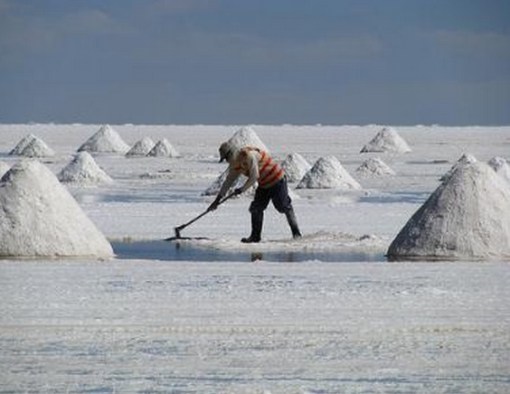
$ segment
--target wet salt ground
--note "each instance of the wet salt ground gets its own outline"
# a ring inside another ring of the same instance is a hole
[[[169,261],[224,262],[250,262],[260,260],[272,262],[302,262],[309,261],[332,262],[386,262],[386,257],[381,253],[353,252],[318,252],[296,251],[271,251],[262,253],[258,252],[242,251],[229,251],[199,247],[186,242],[157,240],[147,241],[121,242],[117,241],[111,242],[114,251],[118,259],[133,259]]]

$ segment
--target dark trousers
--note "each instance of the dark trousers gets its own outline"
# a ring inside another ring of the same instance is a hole
[[[272,187],[265,189],[258,187],[256,190],[254,199],[250,205],[249,211],[252,213],[262,213],[267,207],[271,200],[276,210],[281,213],[286,213],[292,210],[292,201],[288,194],[288,190],[286,177],[284,177]]]

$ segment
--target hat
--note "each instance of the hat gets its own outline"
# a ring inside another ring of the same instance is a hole
[[[220,147],[219,148],[220,160],[220,164],[224,160],[228,160],[229,156],[230,156],[234,153],[235,149],[235,148],[231,142],[227,141],[223,143],[222,143]]]

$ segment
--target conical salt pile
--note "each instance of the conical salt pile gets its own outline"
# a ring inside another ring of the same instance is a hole
[[[55,155],[55,152],[41,139],[31,134],[22,139],[10,153],[10,155],[17,155],[21,156],[38,158],[47,157],[51,157]]]
[[[361,149],[361,153],[372,152],[406,153],[411,152],[410,148],[406,142],[398,133],[394,128],[386,127],[379,131],[376,135],[372,140]]]
[[[171,144],[167,139],[163,139],[159,141],[156,144],[147,155],[147,156],[156,157],[168,157],[172,158],[179,157],[179,153]]]
[[[370,158],[365,161],[356,169],[356,173],[361,176],[369,176],[367,177],[373,176],[377,177],[378,176],[392,176],[397,174],[385,163],[379,158]]]
[[[148,155],[149,152],[153,149],[155,145],[154,141],[150,138],[149,137],[145,137],[140,140],[136,142],[133,146],[126,154],[127,157],[144,156]]]
[[[489,166],[494,169],[497,173],[509,182],[510,182],[510,166],[506,160],[500,157],[494,157],[488,162]]]
[[[329,188],[348,189],[361,189],[360,184],[355,180],[351,176],[343,167],[338,159],[332,155],[327,157],[318,159],[311,169],[304,176],[297,186],[298,189],[306,188],[313,189]]]
[[[125,143],[117,132],[112,128],[108,125],[104,125],[91,137],[83,144],[79,147],[78,151],[85,151],[99,153],[120,153],[125,154],[129,150],[129,146]]]
[[[244,127],[235,132],[234,134],[228,141],[232,143],[235,148],[240,149],[246,146],[251,146],[259,148],[264,151],[269,152],[268,148],[262,141],[256,133],[251,127]]]
[[[14,148],[10,151],[9,155],[20,155],[23,151],[29,144],[32,140],[36,138],[36,136],[32,134],[29,134],[22,138]]]
[[[84,151],[77,153],[71,162],[64,168],[61,171],[58,175],[58,179],[62,182],[71,183],[76,183],[82,185],[96,185],[102,183],[109,183],[113,181],[111,177],[102,170],[97,164],[94,159],[89,153]]]
[[[447,259],[473,259],[510,258],[510,185],[493,171],[486,163],[474,162],[457,166],[453,172],[434,192],[406,224],[389,247],[388,257],[395,260],[414,259],[428,260]]]
[[[8,171],[9,171],[10,167],[7,163],[0,161],[0,180],[4,174]]]
[[[66,188],[61,184],[52,172],[37,160],[24,160],[11,168],[0,181],[0,256],[9,257],[66,257],[90,256],[104,258],[113,256],[111,245],[85,214]]]
[[[286,175],[289,182],[297,182],[301,180],[306,173],[310,170],[311,166],[306,160],[303,156],[298,153],[292,153],[287,156],[281,165],[284,170]]]
[[[444,182],[448,180],[450,176],[454,173],[457,168],[465,165],[468,164],[477,162],[477,160],[473,155],[468,153],[464,153],[457,161],[440,179],[441,182]]]

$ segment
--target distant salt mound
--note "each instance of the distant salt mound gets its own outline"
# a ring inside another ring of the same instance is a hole
[[[236,149],[240,149],[246,146],[251,146],[256,147],[269,153],[269,151],[267,147],[258,136],[254,130],[250,127],[244,127],[235,132],[234,134],[228,141],[232,143]]]
[[[375,137],[367,144],[362,148],[360,153],[375,152],[403,153],[411,152],[411,150],[407,143],[398,133],[394,128],[389,127],[385,127],[377,133]]]
[[[154,148],[155,144],[153,140],[149,137],[145,137],[135,143],[132,147],[126,154],[127,157],[144,156],[148,155],[150,151]]]
[[[388,257],[395,260],[414,259],[428,260],[447,259],[475,259],[510,258],[510,185],[494,172],[486,163],[476,162],[459,164],[451,175],[437,188],[429,198],[410,219],[391,244],[388,250]]]
[[[9,155],[21,155],[21,153],[28,145],[32,140],[36,138],[36,136],[32,134],[29,134],[22,138],[14,148],[10,151]]]
[[[450,170],[445,173],[440,179],[441,182],[444,182],[448,180],[450,176],[454,173],[457,168],[460,167],[464,166],[467,164],[469,164],[477,162],[477,160],[473,155],[468,153],[464,153],[450,169]]]
[[[507,161],[503,158],[499,157],[493,157],[488,163],[490,167],[494,169],[497,173],[509,182],[510,182],[510,166]]]
[[[9,172],[10,167],[7,163],[0,161],[0,179],[8,170]]]
[[[85,214],[71,195],[51,171],[37,160],[24,160],[11,168],[0,181],[0,250],[0,256],[7,257],[80,257],[91,256],[99,258],[113,257],[113,251],[111,245]]]
[[[387,176],[391,176],[396,175],[395,171],[394,171],[385,163],[379,158],[370,158],[365,161],[356,169],[356,173],[361,176],[372,177]]]
[[[157,157],[166,157],[175,158],[180,156],[179,153],[171,144],[167,139],[163,139],[159,141],[155,145],[146,156]]]
[[[55,153],[43,140],[36,136],[31,134],[23,138],[10,153],[10,155],[17,155],[27,157],[36,158],[51,157],[55,155]]]
[[[306,160],[303,156],[298,153],[292,153],[287,156],[281,165],[284,170],[286,175],[289,182],[297,182],[301,180],[306,173],[310,170],[311,166]]]
[[[297,186],[297,189],[301,189],[305,188],[312,189],[328,189],[332,188],[345,189],[361,189],[360,184],[355,180],[351,176],[344,168],[336,157],[332,156],[329,156],[324,158],[319,158],[313,166],[304,176]]]
[[[88,152],[84,151],[76,154],[71,162],[64,168],[61,171],[58,175],[58,179],[62,182],[69,183],[74,183],[82,185],[97,185],[103,183],[109,183],[113,182],[112,178],[99,167],[93,157]]]
[[[83,144],[79,147],[78,152],[85,151],[96,153],[120,153],[125,154],[130,148],[115,130],[108,125],[104,125],[91,137]]]

